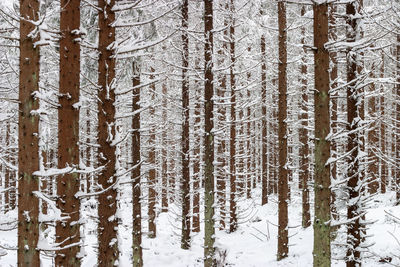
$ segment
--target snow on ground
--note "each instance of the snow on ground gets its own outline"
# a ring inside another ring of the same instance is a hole
[[[279,262],[276,261],[277,240],[277,201],[276,196],[271,196],[268,204],[262,207],[257,203],[248,200],[240,202],[241,215],[239,215],[241,223],[235,233],[229,234],[225,231],[216,230],[217,254],[220,262],[224,262],[226,266],[246,266],[250,267],[275,266],[279,267],[296,266],[312,266],[313,228],[301,229],[301,200],[299,195],[293,196],[289,210],[289,232],[290,238],[289,257]],[[145,266],[158,267],[168,267],[203,266],[202,260],[203,250],[202,246],[203,232],[192,235],[192,249],[185,251],[180,248],[180,226],[179,209],[175,206],[171,206],[171,211],[167,213],[161,213],[157,220],[157,238],[149,239],[146,235],[147,221],[143,219],[143,249]],[[390,266],[400,266],[400,207],[393,207],[394,193],[389,193],[384,195],[377,196],[372,207],[368,212],[367,219],[375,221],[368,230],[369,237],[368,242],[373,244],[364,255],[365,257],[363,266],[371,267]],[[130,261],[131,253],[131,207],[128,194],[122,194],[121,214],[122,222],[120,228],[120,243],[121,253],[120,266],[132,266]],[[92,217],[84,226],[85,238],[85,250],[87,254],[83,261],[84,267],[95,266],[96,226]],[[0,267],[16,266],[16,250],[8,250],[5,256],[5,248],[0,248]],[[16,247],[16,230],[7,232],[0,232],[0,247]],[[332,245],[333,266],[346,266],[341,258],[345,253],[344,247],[339,245]],[[343,226],[333,244],[342,243],[345,239],[345,228]],[[383,258],[391,257],[391,264],[378,262]],[[42,266],[51,266],[51,261],[47,259]],[[2,215],[0,221],[4,222],[9,216]],[[87,214],[94,214],[88,210]],[[146,214],[145,208],[142,214]],[[16,216],[15,211],[12,217]]]

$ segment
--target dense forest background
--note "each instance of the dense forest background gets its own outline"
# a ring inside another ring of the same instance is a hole
[[[400,266],[400,24],[400,1],[393,0],[97,0],[1,0],[0,5],[0,266],[345,266]]]

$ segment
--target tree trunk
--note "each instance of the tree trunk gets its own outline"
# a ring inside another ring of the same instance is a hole
[[[335,91],[330,95],[331,107],[331,132],[334,136],[338,131],[338,102],[339,94],[336,89],[338,85],[337,81],[338,77],[338,65],[337,52],[333,51],[329,53],[331,65],[330,74],[330,82],[331,80],[330,88]],[[329,7],[329,16],[328,20],[329,26],[328,31],[329,37],[329,41],[333,42],[337,41],[336,26],[336,20],[335,13],[337,12],[337,8],[335,3],[331,3]],[[339,219],[338,214],[336,208],[336,198],[335,187],[331,191],[331,215],[333,219],[337,220]],[[331,157],[337,159],[338,151],[338,145],[336,139],[332,139],[331,142]],[[337,161],[331,163],[331,180],[336,182],[337,176]],[[331,227],[331,232],[336,231],[336,227]]]
[[[307,228],[311,225],[310,212],[309,187],[308,183],[309,179],[309,161],[308,159],[310,155],[309,151],[308,140],[308,100],[308,94],[307,71],[307,56],[305,48],[302,55],[302,61],[300,69],[301,76],[300,80],[301,86],[302,106],[300,119],[302,123],[299,134],[300,143],[301,147],[299,152],[301,157],[300,162],[300,173],[299,180],[301,181],[302,199],[302,224],[303,228]],[[306,44],[305,39],[305,28],[304,25],[301,29],[301,43],[303,46]],[[304,17],[307,8],[303,5],[301,9],[301,16]]]
[[[278,246],[277,259],[278,261],[288,256],[288,178],[288,173],[286,165],[287,161],[287,139],[286,135],[287,131],[287,126],[285,121],[287,116],[287,50],[286,11],[286,7],[284,1],[278,1],[278,8],[279,45],[278,84],[279,97],[278,108],[278,133],[279,153],[278,157],[279,162],[278,179],[278,210],[279,208],[278,217]]]
[[[133,220],[133,231],[132,235],[133,243],[133,267],[143,267],[142,242],[142,235],[141,222],[142,218],[141,211],[141,157],[140,122],[140,113],[138,112],[140,109],[140,72],[138,64],[135,60],[133,63],[133,88],[132,111],[137,113],[133,116],[132,121],[132,161],[134,168],[132,171],[132,196],[133,214],[132,212]]]
[[[329,222],[331,218],[330,211],[331,197],[330,186],[331,182],[330,173],[330,164],[327,164],[330,156],[330,142],[327,138],[330,132],[330,116],[329,109],[330,99],[329,92],[330,88],[329,71],[329,53],[324,46],[328,41],[328,2],[319,4],[315,3],[313,7],[314,9],[314,40],[315,54],[314,58],[315,76],[315,90],[314,94],[315,116],[315,179],[314,186],[315,202],[314,207],[315,211],[314,228],[314,234],[313,265],[316,267],[328,267],[331,263],[330,254],[331,256],[330,245],[330,227]]]
[[[156,136],[155,129],[155,104],[155,100],[156,88],[154,82],[150,87],[150,93],[152,102],[152,105],[149,110],[150,114],[150,119],[152,123],[150,127],[149,147],[148,154],[148,163],[150,167],[148,174],[148,227],[149,231],[148,234],[149,238],[156,238],[156,225],[155,221],[156,217],[156,200],[157,196],[156,187],[156,170],[155,147]],[[154,75],[155,69],[152,66],[151,69],[150,81],[155,79]],[[173,189],[175,185],[174,183]],[[174,195],[174,193],[171,194]]]
[[[189,134],[189,79],[187,74],[187,70],[189,66],[189,53],[188,24],[188,0],[184,0],[182,6],[182,53],[183,51],[182,60],[182,107],[183,111],[182,126],[182,177],[181,185],[182,201],[182,226],[181,249],[190,249],[190,234],[191,230],[190,219],[190,177]]]
[[[261,97],[262,105],[262,139],[261,146],[262,144],[261,152],[262,150],[261,169],[262,169],[261,173],[262,177],[261,180],[262,194],[261,201],[261,205],[264,205],[268,203],[268,193],[269,195],[268,188],[268,131],[267,108],[267,75],[266,70],[267,72],[266,59],[266,44],[265,35],[261,35],[261,55],[262,59],[261,70],[261,87],[262,99]],[[263,12],[260,13],[263,15]]]
[[[349,199],[347,209],[347,218],[349,222],[347,226],[347,252],[346,267],[353,267],[361,265],[361,258],[360,248],[363,230],[360,217],[362,213],[362,204],[360,198],[362,191],[362,187],[361,183],[363,178],[361,172],[360,173],[362,160],[359,152],[362,148],[363,144],[362,133],[359,129],[360,125],[361,109],[360,93],[357,87],[358,83],[357,79],[359,75],[359,68],[357,51],[348,50],[347,75],[347,83],[349,84],[347,90],[347,116],[349,128],[348,146],[349,160],[349,164],[347,176],[349,181],[347,183]],[[347,24],[349,28],[347,32],[347,42],[351,43],[357,41],[357,36],[359,32],[358,19],[356,15],[361,11],[360,1],[356,0],[346,5]]]
[[[230,136],[230,220],[229,231],[232,232],[236,231],[237,227],[237,215],[236,198],[237,176],[237,170],[236,170],[238,162],[236,155],[236,145],[237,141],[236,134],[236,122],[237,124],[236,115],[236,90],[234,70],[235,64],[235,33],[234,22],[233,17],[230,22],[229,31],[230,57],[231,63],[230,67],[230,71],[231,105]],[[231,0],[230,7],[231,16],[233,16],[234,6],[234,2],[235,1]]]
[[[80,88],[80,42],[76,42],[76,38],[80,38],[79,32],[80,24],[80,1],[72,1],[64,0],[60,2],[63,8],[60,15],[60,27],[62,35],[60,42],[60,73],[59,103],[58,116],[59,120],[58,127],[58,168],[61,169],[68,166],[79,168],[79,108],[73,106],[79,102]],[[80,241],[80,225],[79,221],[80,201],[75,195],[80,190],[80,175],[77,172],[67,173],[58,178],[57,189],[57,205],[63,214],[68,214],[69,216],[65,221],[56,223],[56,242],[63,246],[76,245],[57,251],[55,262],[55,266],[80,266],[80,260],[79,256],[80,248],[78,244]]]
[[[213,31],[213,0],[204,0],[204,24],[205,28],[204,35],[205,40],[204,49],[204,68],[205,72],[204,77],[205,81],[204,88],[205,118],[205,134],[204,139],[205,155],[205,172],[204,177],[205,193],[205,211],[204,215],[205,225],[204,252],[204,266],[207,267],[216,266],[215,251],[214,245],[215,241],[214,216],[214,134],[213,129],[214,125],[213,120],[213,109],[214,105],[213,100],[213,95],[214,91],[213,84]]]
[[[376,100],[375,93],[376,89],[375,82],[373,81],[370,87],[370,94],[368,104],[368,109],[369,119],[372,121],[368,130],[368,169],[367,173],[369,177],[368,186],[368,191],[372,194],[378,193],[379,186],[378,177],[379,165],[378,159],[375,153],[376,148],[379,147],[379,141],[378,137],[377,124],[375,119],[377,113],[376,104]],[[375,76],[374,72],[372,70],[371,75],[371,79],[374,80]],[[374,64],[371,69],[374,70]]]
[[[39,259],[39,252],[37,248],[39,233],[39,199],[32,193],[39,190],[39,178],[32,173],[39,170],[39,139],[37,134],[39,133],[39,117],[31,111],[39,109],[39,100],[33,96],[39,89],[39,47],[34,47],[35,40],[30,37],[31,32],[36,28],[32,21],[39,20],[39,0],[34,0],[28,1],[20,0],[20,41],[19,45],[20,51],[19,64],[20,68],[19,79],[19,112],[18,135],[18,223],[18,266],[40,266]]]
[[[104,189],[109,189],[98,196],[99,208],[98,212],[99,216],[98,235],[99,241],[98,264],[101,265],[113,266],[119,257],[117,237],[118,219],[116,214],[117,210],[117,200],[118,186],[116,172],[116,165],[117,161],[116,154],[116,145],[114,138],[116,136],[115,101],[115,50],[109,48],[115,41],[115,29],[112,25],[115,19],[115,15],[113,8],[115,4],[115,0],[99,0],[98,5],[100,9],[98,22],[99,24],[99,51],[98,80],[99,88],[98,117],[99,131],[98,135],[99,149],[99,165],[106,167],[98,177],[98,183]]]
[[[168,130],[168,107],[167,84],[165,81],[162,86],[162,93],[163,97],[162,104],[163,108],[162,113],[162,122],[164,125],[162,135],[162,142],[161,155],[162,159],[161,174],[161,181],[162,185],[161,200],[162,212],[168,212],[168,205],[169,207],[168,198],[169,194],[168,181],[168,156],[167,152],[168,142],[167,140],[168,136],[167,134]]]
[[[388,170],[385,156],[386,154],[386,126],[384,122],[385,114],[385,89],[383,85],[381,85],[380,95],[381,93],[380,102],[380,119],[381,117],[380,126],[380,147],[381,153],[380,164],[381,168],[380,177],[381,181],[380,182],[381,190],[380,190],[382,194],[387,192],[386,191],[386,186],[387,180],[386,182],[387,174]],[[382,63],[380,73],[380,77],[381,79],[385,77],[384,58],[384,52],[382,52]]]

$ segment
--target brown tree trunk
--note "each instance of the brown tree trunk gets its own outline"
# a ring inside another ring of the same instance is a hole
[[[115,33],[115,29],[112,25],[115,19],[115,15],[113,8],[115,4],[115,0],[99,0],[99,17],[98,21],[99,25],[99,49],[98,72],[99,74],[98,83],[100,87],[99,91],[98,114],[98,136],[99,148],[98,152],[100,156],[98,158],[100,166],[106,167],[98,177],[98,183],[104,189],[109,189],[98,196],[99,208],[98,212],[99,216],[98,235],[99,240],[98,263],[100,265],[113,266],[118,259],[119,255],[117,237],[118,219],[116,215],[117,205],[118,186],[116,172],[116,146],[114,138],[116,135],[116,123],[115,114],[116,110],[115,103],[115,50],[109,48],[116,40]]]
[[[359,68],[357,51],[349,51],[352,55],[348,55],[347,70],[347,82],[349,85],[347,91],[347,116],[349,128],[348,147],[349,158],[348,179],[347,185],[349,198],[347,210],[347,218],[350,222],[347,226],[347,252],[346,267],[353,267],[361,265],[361,258],[360,247],[362,238],[361,233],[363,232],[360,215],[362,214],[360,199],[360,194],[362,194],[362,186],[358,186],[363,178],[360,171],[362,162],[361,161],[359,151],[363,145],[361,137],[362,133],[357,130],[360,126],[361,106],[359,92],[357,85],[358,72]],[[359,30],[358,19],[355,15],[360,12],[361,1],[356,0],[346,5],[347,24],[349,28],[347,34],[347,42],[351,43],[357,41],[357,34]]]
[[[182,107],[183,111],[182,126],[182,176],[181,184],[182,204],[182,226],[181,249],[190,249],[190,234],[191,230],[190,219],[190,176],[189,135],[189,79],[187,74],[187,70],[189,66],[189,53],[188,24],[188,0],[184,0],[182,6],[182,53],[183,51],[182,60]]]
[[[386,154],[386,128],[384,120],[385,116],[385,89],[383,85],[381,85],[381,90],[380,95],[381,93],[380,102],[380,119],[381,117],[380,126],[380,145],[381,155],[380,164],[381,168],[380,177],[381,181],[380,182],[381,189],[381,193],[386,193],[386,186],[387,180],[386,182],[387,174],[388,170],[385,156]],[[384,78],[385,76],[384,71],[385,73],[384,58],[384,54],[382,51],[382,63],[380,73],[380,78]]]
[[[262,144],[261,153],[261,176],[261,184],[262,190],[261,205],[264,205],[268,203],[268,193],[269,195],[268,188],[268,132],[267,109],[267,75],[266,70],[267,72],[266,59],[266,44],[265,35],[261,35],[261,55],[262,59],[261,70],[261,87],[262,99],[261,97],[262,105],[262,125],[261,123],[262,131],[262,139],[261,146]],[[260,13],[263,15],[263,12]]]
[[[58,168],[61,169],[70,166],[79,168],[79,109],[73,106],[79,102],[80,86],[80,43],[75,40],[80,37],[78,30],[80,27],[80,1],[72,1],[64,0],[60,2],[63,8],[60,15],[60,27],[61,31],[60,50],[60,74],[59,103],[58,116],[59,120],[58,127]],[[57,222],[56,227],[56,242],[66,246],[74,244],[74,246],[56,251],[55,266],[80,266],[80,260],[79,255],[80,249],[78,244],[80,241],[80,226],[79,222],[80,200],[74,195],[80,190],[80,175],[75,172],[67,173],[58,178],[57,189],[57,205],[63,214],[68,214],[69,217],[63,222]]]
[[[229,31],[230,58],[231,62],[230,69],[230,82],[231,94],[230,98],[231,102],[231,106],[230,135],[230,220],[229,231],[234,232],[237,228],[237,215],[236,198],[237,172],[236,167],[237,169],[236,144],[237,140],[236,135],[236,122],[237,124],[236,115],[236,90],[234,70],[235,64],[235,31],[233,17],[230,22]],[[233,16],[234,6],[234,2],[235,1],[231,0],[230,4],[230,8],[231,16]]]
[[[162,159],[161,174],[161,181],[162,185],[161,200],[162,212],[167,212],[169,204],[168,203],[168,198],[169,194],[168,189],[168,161],[167,148],[168,144],[167,140],[168,136],[167,134],[168,130],[168,114],[167,85],[165,81],[162,86],[162,93],[163,97],[162,104],[163,108],[162,115],[162,122],[164,125],[162,136],[162,142],[161,155]]]
[[[302,61],[300,69],[301,77],[300,76],[302,102],[301,107],[302,105],[300,118],[302,123],[299,133],[299,139],[301,147],[299,152],[301,157],[300,162],[300,174],[299,178],[301,186],[302,194],[302,224],[303,228],[307,228],[311,225],[310,212],[309,187],[308,183],[309,179],[309,161],[308,159],[310,155],[309,151],[308,140],[308,94],[307,71],[307,56],[305,48],[302,55]],[[303,46],[306,44],[305,39],[305,28],[304,25],[301,29],[301,43]],[[301,9],[301,16],[304,17],[307,8],[303,5]]]
[[[315,3],[313,7],[314,9],[314,40],[315,54],[314,58],[315,84],[314,100],[315,110],[315,178],[314,187],[315,201],[314,208],[315,212],[314,225],[314,232],[313,265],[316,267],[328,267],[331,263],[330,254],[331,256],[330,245],[330,228],[329,221],[331,220],[330,209],[331,202],[330,177],[330,164],[327,163],[330,157],[330,142],[327,138],[330,132],[330,115],[329,111],[330,97],[329,92],[330,88],[329,69],[329,53],[324,45],[328,42],[328,2],[319,4]]]
[[[331,90],[334,90],[330,97],[331,105],[331,132],[334,136],[338,131],[338,100],[339,94],[336,89],[338,84],[337,85],[338,72],[337,51],[333,51],[328,55],[330,56],[331,66],[330,72]],[[328,32],[330,41],[334,42],[337,40],[336,27],[336,19],[335,14],[337,10],[336,4],[332,3],[329,7],[329,16],[328,20],[329,24]],[[338,220],[338,215],[335,202],[336,198],[335,189],[333,188],[331,191],[331,215],[333,219]],[[338,151],[338,144],[334,138],[331,142],[331,157],[337,159]],[[337,161],[331,163],[331,180],[334,181],[337,179]],[[332,232],[336,230],[336,228],[332,226],[331,230]]]
[[[288,173],[286,165],[287,161],[287,139],[286,135],[287,131],[287,126],[285,121],[287,117],[287,45],[286,16],[286,9],[285,2],[279,0],[278,7],[279,48],[278,81],[279,100],[278,107],[278,136],[279,150],[278,191],[278,210],[279,208],[278,217],[278,245],[277,260],[280,260],[288,256],[288,196]]]
[[[11,208],[10,201],[12,197],[12,189],[13,191],[11,184],[12,184],[11,179],[11,174],[10,170],[8,166],[4,166],[4,187],[6,191],[4,193],[4,204],[5,210],[6,212],[12,210]],[[4,158],[9,163],[11,163],[12,156],[11,143],[11,137],[10,133],[11,129],[9,121],[5,121],[5,146],[7,150],[7,152]]]
[[[204,49],[204,68],[205,72],[204,77],[205,82],[204,87],[205,119],[204,118],[205,128],[204,145],[205,149],[205,153],[204,157],[205,165],[204,183],[205,187],[205,211],[204,215],[205,225],[204,250],[204,266],[209,267],[216,266],[215,251],[214,245],[215,241],[214,214],[214,134],[213,130],[214,126],[213,119],[213,110],[214,106],[213,95],[214,91],[213,80],[214,80],[213,73],[213,0],[204,0],[204,36],[205,40]]]
[[[377,124],[375,118],[377,112],[376,105],[376,98],[374,94],[376,90],[375,81],[370,86],[370,95],[368,103],[368,109],[369,119],[373,119],[372,120],[371,124],[368,130],[368,169],[367,173],[369,177],[368,186],[368,191],[372,194],[377,193],[379,188],[378,173],[379,169],[378,160],[375,153],[375,148],[379,147],[379,141],[378,137]],[[371,79],[375,79],[375,75],[374,72],[371,72]],[[371,68],[374,69],[374,64]]]
[[[132,111],[137,112],[132,119],[132,162],[134,167],[132,171],[132,185],[133,225],[132,240],[133,238],[133,267],[143,267],[142,244],[142,235],[141,222],[142,218],[141,211],[141,153],[140,130],[140,87],[140,72],[138,64],[135,60],[133,63],[133,88]]]
[[[40,266],[39,259],[39,253],[37,246],[39,235],[39,199],[32,193],[39,190],[39,178],[32,173],[39,170],[39,139],[37,134],[39,133],[39,117],[31,111],[39,109],[39,99],[34,97],[34,93],[39,90],[39,47],[33,45],[36,40],[31,38],[31,32],[35,29],[35,25],[31,22],[39,20],[39,0],[34,0],[28,1],[24,0],[20,0],[20,41],[19,45],[20,51],[19,64],[20,68],[19,79],[19,112],[18,135],[18,224],[18,266]]]
[[[150,130],[149,145],[150,147],[148,151],[148,163],[150,167],[148,174],[148,227],[149,231],[148,234],[149,238],[156,238],[156,225],[155,221],[156,217],[156,200],[157,196],[156,187],[156,170],[155,145],[156,134],[155,131],[155,110],[154,105],[156,90],[155,84],[150,85],[150,93],[153,105],[150,108],[150,120],[154,123],[150,126]],[[150,80],[154,80],[154,74],[150,75]],[[153,73],[156,71],[152,66],[150,72]]]
[[[247,98],[248,104],[246,117],[247,123],[247,130],[246,143],[247,147],[246,160],[247,160],[246,169],[247,171],[245,175],[246,179],[245,181],[246,183],[246,196],[248,199],[251,198],[251,181],[253,176],[252,167],[252,157],[253,159],[252,149],[253,145],[252,144],[253,140],[252,139],[252,130],[251,107],[249,103],[250,103],[251,99],[250,89],[247,89]],[[247,82],[250,83],[251,76],[251,72],[249,71],[248,70],[247,77]],[[249,45],[248,49],[249,55],[251,52],[251,48]]]
[[[193,163],[193,211],[192,226],[193,232],[200,232],[200,191],[199,193],[200,187],[200,179],[201,175],[200,170],[200,164],[202,160],[200,153],[201,153],[200,149],[200,145],[201,139],[199,135],[201,119],[200,108],[201,108],[200,101],[197,101],[194,108],[194,143],[193,156],[194,154]]]

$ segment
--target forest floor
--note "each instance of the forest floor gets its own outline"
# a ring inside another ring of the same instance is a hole
[[[250,200],[240,201],[239,226],[237,231],[230,234],[225,231],[216,230],[216,241],[218,261],[226,264],[221,266],[259,267],[268,266],[297,266],[301,267],[312,266],[313,232],[312,226],[305,230],[301,226],[301,200],[300,195],[293,195],[289,209],[289,257],[279,262],[276,261],[277,239],[277,227],[278,213],[276,196],[271,196],[267,205],[262,206]],[[172,204],[168,213],[161,213],[157,220],[157,238],[149,239],[146,234],[147,223],[144,216],[143,225],[144,231],[143,240],[144,266],[157,267],[203,266],[202,260],[203,250],[203,232],[192,234],[191,250],[181,250],[180,245],[180,228],[181,222],[179,217],[180,211]],[[367,232],[368,236],[366,242],[370,245],[363,255],[364,259],[363,266],[373,267],[380,266],[400,266],[400,207],[393,207],[394,193],[388,193],[376,197],[368,210],[367,219],[373,221]],[[131,206],[128,200],[130,194],[122,194],[121,198],[122,202],[120,214],[122,221],[120,228],[120,237],[119,241],[121,253],[119,266],[131,266]],[[84,244],[85,255],[82,266],[95,266],[96,258],[96,225],[93,218],[89,216],[82,230],[85,234]],[[0,262],[1,267],[16,266],[16,250],[4,250],[4,247],[15,247],[17,239],[16,230],[0,232]],[[336,239],[332,243],[332,266],[345,266],[343,259],[345,252],[345,226],[339,229]],[[50,258],[42,256],[43,266],[53,266]],[[0,223],[15,216],[16,212],[0,217]],[[391,259],[390,263],[379,262],[385,259]],[[86,215],[93,214],[93,211],[86,210]],[[256,191],[255,199],[260,199]]]

